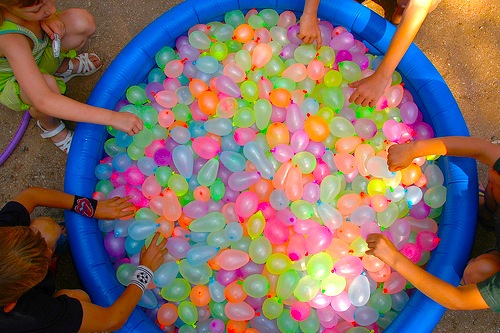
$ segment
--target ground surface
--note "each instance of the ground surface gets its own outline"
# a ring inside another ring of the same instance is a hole
[[[500,95],[500,3],[496,1],[480,0],[447,0],[442,2],[436,10],[430,14],[415,41],[436,67],[447,83],[461,109],[472,136],[488,139],[500,139],[498,103]],[[152,1],[127,1],[119,0],[97,1],[84,1],[68,0],[58,3],[60,9],[72,7],[84,7],[95,15],[98,28],[89,49],[98,53],[104,62],[104,69],[133,37],[154,19],[179,2],[162,0]],[[19,145],[4,165],[0,166],[0,182],[3,186],[0,196],[1,206],[17,193],[28,186],[41,186],[63,190],[66,156],[55,148],[50,141],[42,139],[35,123],[32,119],[26,133]],[[486,311],[447,311],[433,332],[499,333],[500,315]],[[4,149],[14,134],[23,115],[0,107],[0,151]],[[102,72],[91,77],[74,79],[68,83],[68,96],[80,101],[85,102]],[[59,286],[66,288],[75,288],[80,286],[69,254],[63,257],[59,269]],[[494,245],[494,236],[478,226],[472,255],[476,256]],[[390,17],[394,8],[394,0],[374,0],[385,9],[386,17]],[[60,220],[64,217],[62,212],[51,209],[36,209],[35,214],[46,214]],[[480,182],[485,180],[486,168],[479,165]]]

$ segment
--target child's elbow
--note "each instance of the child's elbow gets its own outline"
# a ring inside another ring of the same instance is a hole
[[[108,324],[106,328],[106,331],[116,331],[123,327],[123,326],[126,322],[128,318],[123,318],[125,317],[117,315],[113,315],[109,317]]]
[[[102,312],[100,318],[102,318],[101,323],[99,326],[99,331],[106,331],[104,332],[112,331],[116,331],[122,328],[126,322],[128,318],[126,314],[112,306],[107,308],[104,308],[104,312]]]
[[[469,307],[468,307],[466,302],[462,302],[457,300],[454,300],[447,306],[446,307],[451,310],[469,310]]]
[[[446,303],[442,305],[451,310],[473,310],[480,309],[477,304],[477,300],[475,299],[475,295],[471,295],[467,288],[468,287],[459,287],[454,289],[456,290],[448,295]]]

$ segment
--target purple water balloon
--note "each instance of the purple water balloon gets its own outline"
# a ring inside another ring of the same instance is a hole
[[[172,162],[172,155],[170,151],[166,148],[160,148],[155,151],[153,158],[155,162],[158,166],[166,166],[171,164]]]
[[[108,254],[116,258],[121,258],[125,256],[125,248],[124,246],[125,242],[125,238],[123,237],[116,237],[114,236],[114,232],[113,231],[109,233],[105,236],[104,242],[104,246]]]

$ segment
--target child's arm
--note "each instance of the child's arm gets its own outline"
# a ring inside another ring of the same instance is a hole
[[[372,75],[356,82],[349,84],[350,87],[357,88],[350,97],[349,101],[364,106],[369,106],[374,107],[392,78],[393,73],[417,34],[431,7],[432,0],[411,0],[405,10],[401,21],[389,45],[387,52],[379,66]]]
[[[74,121],[78,121],[106,125],[110,125],[119,130],[126,132],[130,135],[138,133],[143,127],[142,121],[136,116],[130,113],[114,112],[110,110],[95,107],[81,103],[59,94],[52,91],[45,80],[33,58],[27,38],[19,34],[7,34],[0,36],[0,53],[7,58],[21,89],[21,96],[26,97],[36,109],[43,113],[53,117]]]
[[[83,312],[83,319],[79,332],[114,331],[122,327],[139,301],[143,293],[137,285],[130,284],[125,290],[111,306],[106,308],[87,302],[81,301]],[[167,252],[166,246],[166,239],[164,239],[157,245],[157,241],[160,235],[156,233],[147,249],[143,248],[141,252],[140,260],[140,264],[146,266],[154,272],[163,262],[164,256]]]
[[[485,309],[489,308],[475,284],[456,287],[436,277],[413,263],[396,249],[389,239],[385,235],[379,234],[369,234],[366,239],[369,249],[366,254],[373,255],[377,257],[397,271],[410,282],[413,286],[432,299],[446,308],[458,310],[470,310]]]
[[[394,171],[400,170],[405,168],[412,162],[414,158],[431,155],[446,155],[473,158],[491,167],[492,167],[500,156],[500,146],[483,139],[478,138],[454,136],[429,139],[427,140],[420,140],[405,144],[393,145],[388,149],[388,162],[389,170]]]
[[[318,23],[317,13],[319,4],[319,0],[306,0],[303,13],[300,19],[300,31],[298,36],[304,43],[311,44],[316,40],[317,42],[317,48],[321,47],[322,41],[321,32],[319,28]]]
[[[37,206],[66,209],[71,209],[75,198],[74,196],[63,192],[51,189],[36,187],[30,187],[18,194],[13,200],[23,205],[28,211],[30,214]],[[127,201],[131,198],[125,197],[127,198],[114,198],[98,201],[94,216],[95,218],[100,219],[110,220],[129,216],[134,213],[135,209],[132,203]]]

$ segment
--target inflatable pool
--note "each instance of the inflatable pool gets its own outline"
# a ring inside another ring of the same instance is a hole
[[[113,109],[119,100],[123,98],[128,87],[145,81],[149,72],[155,65],[155,53],[165,45],[173,46],[177,37],[183,34],[193,25],[222,19],[226,12],[239,9],[245,12],[252,8],[272,8],[278,11],[291,10],[300,15],[304,3],[290,0],[239,0],[207,0],[202,2],[188,0],[169,10],[147,27],[125,47],[103,75],[90,96],[88,104]],[[453,284],[458,284],[471,249],[475,227],[477,184],[476,162],[469,159],[445,157],[441,159],[440,165],[445,176],[445,184],[447,188],[447,198],[439,224],[440,245],[433,252],[427,268],[429,272]],[[412,94],[427,123],[433,127],[436,136],[469,135],[464,119],[447,85],[432,64],[416,46],[412,45],[398,67],[407,88]],[[112,304],[125,288],[116,280],[115,271],[104,248],[102,234],[96,223],[92,223],[85,218],[70,212],[66,212],[67,227],[74,260],[84,286],[96,303],[105,306]],[[325,0],[320,3],[319,11],[321,19],[346,27],[368,46],[371,54],[383,54],[387,49],[395,28],[384,19],[366,8],[351,0]],[[65,192],[91,196],[97,182],[93,170],[104,154],[103,145],[109,135],[104,126],[81,123],[76,128],[73,147],[68,158],[65,180]],[[385,331],[390,332],[431,332],[446,310],[419,292],[415,292],[405,307]],[[140,309],[136,309],[120,332],[162,332]]]

